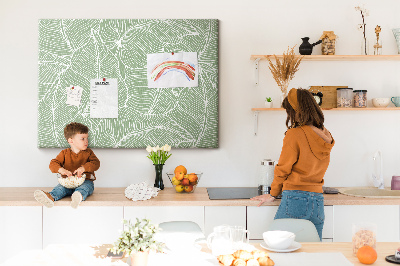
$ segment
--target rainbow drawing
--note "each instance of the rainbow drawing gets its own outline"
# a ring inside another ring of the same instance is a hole
[[[184,74],[189,81],[194,80],[195,76],[195,70],[194,65],[191,65],[187,63],[180,61],[165,61],[155,66],[151,72],[151,78],[153,81],[157,81],[160,77],[171,71],[176,71],[181,73]]]

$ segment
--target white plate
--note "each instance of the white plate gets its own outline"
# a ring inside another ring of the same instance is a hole
[[[270,248],[265,242],[262,242],[260,245],[261,247],[270,251],[277,252],[290,252],[300,249],[302,245],[298,242],[294,241],[293,244],[286,249],[282,250]]]

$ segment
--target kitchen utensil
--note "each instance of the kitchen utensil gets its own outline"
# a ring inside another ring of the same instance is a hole
[[[268,231],[263,233],[263,238],[266,244],[271,248],[280,250],[284,250],[291,246],[292,245],[295,238],[295,234],[291,232],[287,231],[273,230],[275,231]]]
[[[232,245],[232,239],[230,226],[226,225],[222,225],[213,228],[213,232],[207,237],[207,245],[209,249],[211,249],[213,255],[216,256],[228,254],[230,254],[233,252]]]
[[[309,43],[309,37],[303,37],[305,38],[301,38],[303,42],[299,47],[299,53],[302,55],[311,55],[314,46],[319,44],[322,43],[322,40],[318,40],[317,42],[313,43],[314,44]]]
[[[259,169],[258,184],[258,191],[260,195],[263,194],[269,194],[270,192],[271,186],[274,176],[274,171],[275,165],[277,162],[270,159],[265,159],[261,161],[261,164]]]
[[[232,248],[235,250],[243,249],[244,244],[248,244],[249,242],[250,232],[247,230],[242,226],[230,226],[232,241]]]
[[[400,97],[391,97],[391,101],[393,102],[396,107],[400,107]]]
[[[400,190],[400,176],[392,176],[391,185],[391,190]]]
[[[390,98],[373,98],[372,101],[373,106],[376,107],[386,107],[388,106],[390,102]]]

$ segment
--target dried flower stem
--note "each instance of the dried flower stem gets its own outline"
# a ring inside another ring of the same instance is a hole
[[[282,93],[287,94],[287,89],[289,82],[293,79],[294,75],[298,70],[300,63],[304,56],[296,56],[294,52],[294,46],[290,50],[288,46],[287,54],[283,53],[282,63],[275,54],[273,55],[275,59],[275,64],[273,64],[270,58],[266,58],[269,62],[269,68],[272,74],[275,81],[280,88]]]

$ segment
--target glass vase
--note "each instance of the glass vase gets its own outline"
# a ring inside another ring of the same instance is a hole
[[[369,47],[369,43],[367,39],[363,37],[361,40],[361,55],[368,55],[370,54]]]
[[[162,180],[162,175],[163,165],[165,164],[153,164],[155,167],[156,176],[155,179],[154,187],[160,188],[162,190],[164,189],[163,178]]]

